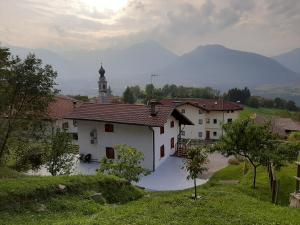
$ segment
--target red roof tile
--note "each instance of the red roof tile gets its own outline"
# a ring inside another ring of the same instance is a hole
[[[55,100],[49,104],[48,109],[48,116],[53,119],[61,119],[63,118],[68,114],[73,111],[74,107],[78,107],[81,103],[81,102],[75,99],[71,98],[67,96],[59,95],[61,96],[55,96]]]
[[[116,123],[143,125],[157,127],[162,126],[166,123],[168,118],[172,115],[177,119],[181,121],[182,124],[187,124],[192,125],[194,124],[177,110],[169,106],[165,106],[157,105],[156,110],[157,114],[155,116],[151,116],[151,112],[150,108],[144,105],[126,104],[110,104],[88,103],[83,103],[80,107],[76,108],[68,115],[64,118],[69,119],[87,120],[96,121],[100,121]]]
[[[243,107],[236,103],[222,100],[220,99],[200,99],[186,98],[184,99],[164,99],[160,101],[163,105],[167,105],[178,106],[182,104],[188,103],[195,104],[199,107],[205,110],[210,111],[220,111],[237,110],[241,110],[244,108]]]

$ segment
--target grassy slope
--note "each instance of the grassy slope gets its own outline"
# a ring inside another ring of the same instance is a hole
[[[0,167],[0,179],[2,179],[17,178],[24,177],[24,175],[18,172],[5,167]]]
[[[245,176],[242,175],[242,166],[229,166],[216,174],[209,183],[197,188],[202,198],[196,202],[188,197],[192,194],[192,190],[188,190],[177,192],[169,192],[151,193],[141,199],[121,205],[99,205],[87,199],[77,196],[62,196],[43,201],[47,209],[43,212],[37,211],[37,203],[30,204],[25,207],[15,208],[8,211],[0,212],[0,224],[223,224],[292,224],[299,224],[300,218],[299,209],[293,209],[283,206],[275,206],[269,202],[270,197],[265,169],[261,168],[258,173],[258,188],[255,192],[250,188],[251,180],[251,173]],[[280,177],[287,177],[287,180],[282,179],[282,184],[281,189],[284,193],[279,195],[281,204],[287,204],[288,193],[292,192],[294,187],[294,180],[291,178],[296,171],[293,164],[280,172]],[[235,179],[241,180],[241,183],[237,185],[221,185],[218,180]]]
[[[263,116],[267,118],[276,117],[288,117],[296,119],[298,118],[293,118],[296,116],[295,112],[291,112],[286,110],[281,109],[263,108],[258,108],[244,107],[244,110],[241,112],[240,117],[243,118],[249,117],[251,114],[255,113],[258,115],[259,115]]]

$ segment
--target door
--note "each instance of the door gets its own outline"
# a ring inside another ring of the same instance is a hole
[[[210,131],[206,131],[206,139],[209,140],[210,138]]]

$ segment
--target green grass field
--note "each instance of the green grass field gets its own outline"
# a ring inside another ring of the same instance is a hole
[[[298,116],[296,112],[292,112],[287,110],[280,109],[266,108],[261,108],[263,107],[258,108],[244,107],[244,109],[240,114],[240,118],[245,118],[255,113],[258,115],[260,115],[270,119],[270,118],[275,117],[285,117],[292,118],[296,120],[299,120]]]
[[[299,224],[300,218],[300,209],[292,209],[287,207],[289,193],[294,192],[295,182],[293,178],[296,172],[295,165],[291,165],[285,168],[278,174],[280,181],[279,205],[270,204],[270,195],[267,176],[265,168],[260,168],[258,172],[257,187],[256,191],[251,188],[252,175],[250,171],[245,177],[242,173],[242,165],[230,166],[216,173],[208,183],[197,188],[202,198],[196,201],[190,198],[193,192],[193,189],[174,192],[150,192],[140,199],[122,204],[115,203],[103,205],[98,204],[93,201],[86,198],[82,195],[73,193],[59,196],[50,196],[46,199],[34,200],[22,205],[16,205],[5,210],[0,211],[0,224],[115,224],[154,224],[152,225],[167,224],[219,224],[223,225],[228,224],[260,224],[264,225],[273,224]],[[221,184],[219,180],[239,180],[240,184]],[[44,204],[44,211],[39,210],[41,204]],[[16,182],[21,179],[11,179]]]

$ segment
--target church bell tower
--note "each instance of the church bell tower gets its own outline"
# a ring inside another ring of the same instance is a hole
[[[102,62],[101,65],[101,66],[98,72],[99,72],[100,75],[98,83],[98,87],[99,97],[100,103],[107,103],[108,98],[107,98],[110,93],[109,94],[109,89],[107,83],[107,81],[105,75],[105,70],[102,66]]]

